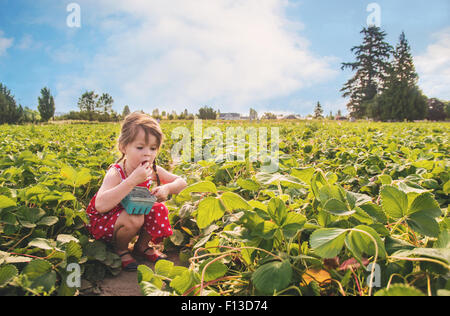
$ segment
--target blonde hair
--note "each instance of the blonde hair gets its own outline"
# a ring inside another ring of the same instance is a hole
[[[139,133],[140,129],[143,129],[145,133],[145,141],[147,145],[149,141],[149,135],[154,135],[157,141],[158,151],[159,151],[162,145],[164,140],[164,136],[161,128],[157,121],[148,115],[141,112],[135,112],[126,116],[122,124],[121,131],[118,141],[118,150],[122,152],[122,157],[117,160],[116,163],[120,162],[125,158],[125,154],[121,150],[121,148],[125,148],[129,144],[133,142]],[[157,180],[157,185],[160,186],[160,180],[157,172],[156,165],[156,157],[153,163],[153,169],[155,173]]]

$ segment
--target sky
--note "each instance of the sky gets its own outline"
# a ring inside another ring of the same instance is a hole
[[[347,0],[104,0],[0,0],[0,82],[8,87],[22,106],[37,110],[37,100],[43,87],[48,87],[55,98],[56,112],[65,113],[78,109],[77,101],[84,92],[93,90],[98,94],[109,93],[115,101],[113,107],[120,114],[126,104],[133,110],[143,110],[149,113],[154,109],[180,112],[187,108],[190,113],[196,113],[201,106],[210,106],[223,112],[236,112],[248,115],[250,107],[262,114],[266,112],[306,115],[312,113],[317,102],[321,103],[325,113],[341,111],[345,115],[347,101],[339,90],[354,74],[349,70],[341,71],[341,63],[355,61],[351,48],[362,43],[361,29],[375,22],[387,33],[386,41],[395,47],[403,30],[409,43],[419,78],[419,86],[427,96],[450,101],[450,0],[381,0],[377,1]]]

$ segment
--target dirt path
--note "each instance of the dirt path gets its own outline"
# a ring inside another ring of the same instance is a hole
[[[139,286],[137,279],[137,272],[128,272],[122,271],[118,276],[114,277],[106,278],[99,283],[98,287],[100,291],[100,296],[143,296]],[[168,257],[166,260],[172,261],[176,265],[181,265],[178,254],[177,252],[166,252]],[[147,261],[143,261],[137,260],[138,264],[144,264],[153,269],[154,269],[154,264]]]

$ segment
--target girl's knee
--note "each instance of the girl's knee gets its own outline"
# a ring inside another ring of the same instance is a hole
[[[126,215],[123,221],[122,220],[123,225],[129,229],[138,230],[144,225],[144,215],[130,215],[124,212]]]

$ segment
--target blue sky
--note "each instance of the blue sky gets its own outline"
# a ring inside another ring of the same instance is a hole
[[[109,94],[115,99],[114,108],[120,113],[126,103],[133,110],[142,109],[150,113],[153,109],[197,112],[201,106],[208,105],[225,112],[248,113],[250,106],[260,113],[267,111],[305,115],[312,113],[316,102],[320,100],[326,113],[340,111],[346,112],[346,101],[339,91],[353,73],[339,70],[341,63],[355,61],[349,49],[362,42],[360,31],[367,23],[367,17],[375,12],[367,10],[368,5],[375,3],[379,9],[381,28],[388,34],[387,41],[395,47],[400,33],[404,31],[411,47],[420,81],[419,86],[427,96],[450,100],[450,0],[394,0],[372,1],[350,0],[164,0],[95,0],[62,1],[58,0],[0,0],[0,81],[11,90],[20,104],[36,109],[41,87],[48,86],[55,97],[57,113],[77,110],[77,100],[86,89]],[[69,28],[67,6],[74,2],[80,6],[81,28]]]

